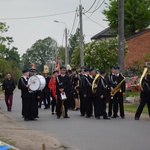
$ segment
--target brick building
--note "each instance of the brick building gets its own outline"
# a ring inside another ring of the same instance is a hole
[[[141,66],[145,66],[146,64],[146,62],[150,62],[150,29],[146,29],[146,30],[136,33],[135,35],[128,38],[126,38],[127,46],[127,51],[124,62],[125,62],[125,68],[132,66],[134,66],[136,64],[140,64]],[[104,30],[92,37],[91,40],[104,40],[102,39],[108,40],[117,36],[117,35],[112,34],[113,32],[109,29],[111,28],[108,28]],[[149,54],[149,59],[144,59],[144,56],[147,54]]]
[[[136,34],[136,35],[130,37],[126,39],[127,45],[128,46],[126,55],[125,60],[125,67],[134,66],[134,65],[139,63],[140,64],[143,66],[146,65],[147,60],[148,61],[150,61],[150,58],[149,60],[144,57],[147,53],[148,54],[150,55],[150,29],[146,29],[148,30],[145,30]]]

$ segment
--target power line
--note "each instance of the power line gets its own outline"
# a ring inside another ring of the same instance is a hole
[[[54,16],[56,16],[63,15],[75,12],[76,11],[67,11],[69,12],[64,12],[60,13],[47,15],[39,16],[25,17],[11,18],[0,18],[0,20],[16,20],[29,19],[43,18]]]
[[[92,8],[94,5],[96,1],[97,0],[95,0],[91,6],[85,13],[89,12]]]
[[[103,2],[99,5],[100,2],[100,0],[99,0],[99,2],[97,3],[97,6],[95,7],[95,10],[92,11],[92,12],[88,12],[88,13],[92,13],[92,14],[95,12],[103,5],[103,3],[105,2],[105,0],[103,0]],[[99,5],[99,6],[98,5]]]
[[[87,16],[87,15],[84,14],[89,20],[102,27],[105,28],[105,27],[100,24]]]
[[[77,17],[77,10],[76,10],[73,23],[72,28],[70,34],[71,35],[74,29],[76,23]]]

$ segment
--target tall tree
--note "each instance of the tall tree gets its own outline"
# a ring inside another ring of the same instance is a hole
[[[79,46],[80,36],[80,30],[81,29],[77,28],[75,34],[71,34],[69,40],[69,52],[70,60],[71,62],[71,57],[73,53],[77,46],[78,47]]]
[[[137,30],[141,31],[142,30],[150,25],[150,0],[125,0],[125,34],[126,38],[128,36],[134,35]],[[107,9],[104,10],[103,13],[106,17],[106,21],[108,21],[110,28],[114,30],[117,34],[118,28],[118,0],[109,0],[110,2],[108,6],[107,4]]]
[[[55,56],[55,52],[57,49],[57,42],[53,39],[50,37],[48,37],[42,40],[41,39],[35,42],[32,46],[32,47],[27,50],[25,54],[23,54],[22,58],[22,62],[21,62],[23,67],[27,67],[29,68],[31,63],[35,63],[36,66],[39,71],[43,71],[43,66],[48,63],[48,64],[51,63],[55,63],[53,62],[52,61],[52,55]],[[55,59],[54,60],[55,62]]]
[[[13,42],[13,38],[11,37],[3,36],[5,32],[6,33],[7,32],[9,28],[6,24],[7,23],[0,22],[0,73],[1,77],[4,77],[6,73],[10,72],[14,77],[16,81],[17,81],[21,74],[20,69],[20,56],[18,52],[16,47],[11,46],[11,45]],[[3,80],[3,79],[4,78],[0,79]]]

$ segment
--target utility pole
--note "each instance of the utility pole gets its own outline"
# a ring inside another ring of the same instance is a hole
[[[68,63],[69,64],[68,50],[68,39],[67,26],[65,22],[61,22],[61,21],[54,20],[54,22],[59,23],[61,23],[65,25],[65,64],[66,68]]]
[[[68,42],[67,33],[67,28],[65,26],[65,65],[67,68],[68,60],[68,46],[67,43],[68,45],[67,40]]]
[[[124,0],[118,0],[118,64],[122,73],[124,72]]]
[[[82,16],[82,6],[80,2],[79,8],[79,12],[80,24],[80,66],[84,66],[84,50],[83,37],[83,29]]]

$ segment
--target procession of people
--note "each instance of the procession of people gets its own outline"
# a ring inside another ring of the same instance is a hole
[[[22,116],[25,121],[37,120],[39,117],[39,109],[41,109],[44,103],[44,109],[50,109],[52,115],[56,115],[56,119],[65,118],[70,118],[68,110],[76,111],[80,112],[80,116],[88,118],[94,117],[96,119],[100,119],[102,118],[108,120],[112,118],[119,118],[125,119],[124,104],[124,98],[126,90],[125,78],[120,72],[120,68],[117,66],[113,66],[109,69],[111,70],[109,74],[106,74],[106,69],[101,69],[97,71],[92,67],[81,67],[80,72],[75,68],[67,70],[65,66],[60,67],[60,73],[58,70],[54,70],[51,76],[46,73],[40,74],[39,77],[38,82],[43,82],[37,85],[43,84],[43,87],[36,90],[32,90],[31,85],[32,84],[34,85],[37,81],[29,81],[32,77],[38,75],[38,71],[34,68],[28,69],[24,69],[22,72],[22,76],[18,82],[18,87],[21,91],[22,105]],[[135,115],[135,120],[139,120],[141,114],[144,106],[147,102],[149,114],[150,116],[150,104],[148,98],[150,94],[150,74],[148,74],[142,79],[141,89],[141,101],[139,106]],[[7,74],[6,78],[2,86],[5,93],[5,99],[8,111],[11,111],[12,105],[13,92],[16,87],[14,81],[11,77],[11,74]]]

